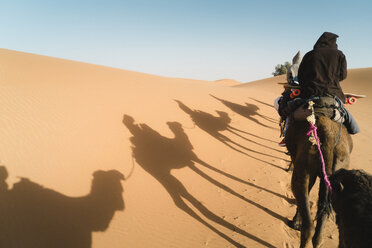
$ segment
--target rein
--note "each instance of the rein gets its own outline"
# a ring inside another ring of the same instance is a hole
[[[307,119],[308,123],[309,121],[310,128],[307,134],[307,136],[312,136],[308,139],[314,144],[316,144],[319,152],[322,165],[323,178],[325,182],[331,193],[332,193],[332,187],[327,175],[325,167],[325,163],[322,151],[321,150],[318,134],[317,136],[317,127],[315,126],[315,122],[314,107],[313,109],[314,102],[310,101],[309,104],[309,109],[313,110],[312,111],[312,113]]]

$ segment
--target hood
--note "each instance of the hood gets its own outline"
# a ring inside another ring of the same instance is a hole
[[[337,49],[337,46],[336,41],[339,36],[333,33],[328,32],[324,32],[319,38],[315,44],[314,47],[314,49],[319,48],[333,48]]]

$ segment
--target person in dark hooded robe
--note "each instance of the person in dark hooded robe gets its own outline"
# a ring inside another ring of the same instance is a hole
[[[340,85],[340,81],[344,80],[347,76],[347,65],[346,58],[342,51],[339,50],[336,42],[339,36],[333,33],[328,32],[324,32],[319,38],[315,44],[313,49],[304,56],[300,65],[298,73],[298,79],[301,90],[301,99],[308,99],[313,97],[334,96],[339,101],[345,115],[345,119],[344,123],[347,129],[350,134],[355,134],[361,132],[356,122],[348,111],[344,106],[346,99],[344,94]]]
[[[324,32],[315,44],[314,49],[306,54],[303,58],[298,71],[298,79],[300,83],[302,98],[310,98],[313,96],[325,96],[329,95],[336,96],[343,102],[346,100],[339,82],[343,80],[347,77],[347,64],[345,56],[342,51],[338,50],[338,47],[336,41],[339,36],[329,32]]]

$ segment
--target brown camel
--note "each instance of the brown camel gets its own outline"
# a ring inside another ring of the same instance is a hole
[[[348,170],[342,169],[334,173],[330,179],[333,189],[332,198],[331,196],[332,207],[336,214],[336,221],[339,232],[339,248],[371,248],[372,246],[372,175],[367,173],[362,170]]]
[[[293,219],[289,224],[291,227],[301,231],[301,243],[300,247],[311,247],[310,239],[312,238],[313,247],[319,247],[321,243],[324,226],[330,212],[329,190],[323,178],[322,165],[317,146],[311,143],[307,134],[310,126],[308,121],[304,120],[302,121],[292,121],[289,127],[285,138],[287,147],[294,165],[291,184],[293,193],[296,199],[297,207],[297,212]],[[349,165],[349,156],[353,146],[351,137],[345,127],[345,126],[338,123],[325,116],[317,114],[317,110],[315,107],[316,125],[318,134],[325,163],[325,169],[328,177],[334,172],[341,168],[347,168]],[[318,176],[320,180],[318,206],[316,219],[317,223],[315,229],[310,211],[309,194]]]

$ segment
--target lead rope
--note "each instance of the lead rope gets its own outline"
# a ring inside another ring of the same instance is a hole
[[[312,114],[306,118],[309,123],[310,127],[310,129],[307,134],[307,136],[311,136],[309,138],[310,143],[311,141],[313,145],[317,145],[318,150],[319,152],[322,165],[322,170],[324,178],[323,178],[325,182],[331,193],[332,193],[332,189],[331,184],[328,178],[325,167],[325,163],[323,155],[321,149],[319,139],[317,133],[317,128],[315,125],[316,120],[315,118],[314,109],[313,107],[314,103],[315,102],[311,101],[309,103],[309,110],[313,111],[312,112]]]

